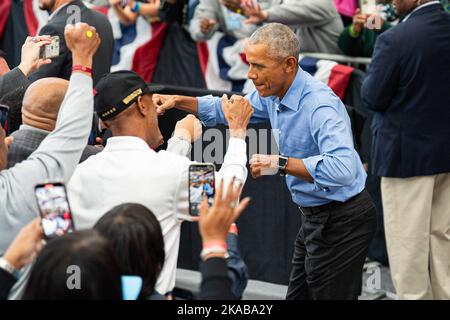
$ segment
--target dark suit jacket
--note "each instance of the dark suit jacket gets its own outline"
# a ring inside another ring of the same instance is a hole
[[[200,287],[199,300],[234,300],[237,299],[233,296],[231,286],[231,281],[228,275],[227,267],[227,263],[225,259],[219,258],[210,258],[203,262],[200,266],[200,270],[202,275],[202,279]]]
[[[7,300],[9,292],[17,280],[14,276],[9,273],[1,268],[0,269],[0,300]]]
[[[53,36],[58,35],[60,38],[60,56],[53,59],[52,63],[44,66],[30,76],[30,80],[33,82],[39,79],[47,77],[56,77],[63,78],[68,80],[71,74],[72,62],[72,54],[67,48],[64,38],[64,30],[67,23],[73,23],[72,18],[73,11],[68,10],[69,6],[76,6],[80,8],[81,17],[81,21],[95,27],[101,39],[101,43],[93,59],[93,80],[95,85],[103,75],[110,72],[110,67],[112,62],[112,58],[114,42],[112,28],[106,16],[88,8],[83,4],[81,0],[75,0],[65,7],[61,8],[39,32],[40,35],[49,35]]]
[[[29,81],[19,68],[14,68],[14,69],[4,74],[0,79],[0,101],[7,95],[12,92],[19,90],[24,92],[29,85]]]
[[[372,154],[374,173],[379,176],[390,177],[407,177],[431,175],[450,172],[450,17],[439,3],[417,10],[404,22],[386,31],[378,38],[375,49],[373,59],[362,87],[362,96],[366,107],[376,111],[372,124],[373,139]]]
[[[38,148],[42,141],[46,138],[49,133],[45,131],[37,129],[25,127],[24,129],[23,125],[19,130],[12,133],[11,135],[13,138],[13,142],[9,149],[8,153],[8,157],[7,168],[11,168],[16,164],[26,159]],[[82,162],[92,155],[99,153],[102,150],[97,147],[88,145],[84,150],[81,157],[80,162]]]

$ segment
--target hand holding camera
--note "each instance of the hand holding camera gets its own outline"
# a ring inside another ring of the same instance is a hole
[[[43,36],[27,37],[22,47],[21,52],[21,62],[18,67],[22,71],[25,76],[29,76],[33,72],[43,65],[51,63],[51,59],[40,59],[40,53],[41,47],[51,44],[52,40],[50,36],[44,35]]]

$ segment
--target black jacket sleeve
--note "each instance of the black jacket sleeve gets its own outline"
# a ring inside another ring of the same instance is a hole
[[[231,282],[228,276],[227,261],[222,258],[210,258],[203,262],[200,268],[202,276],[202,280],[200,289],[199,300],[233,300],[234,298],[231,289]]]
[[[8,72],[2,77],[0,77],[0,99],[8,94],[9,92],[18,90],[19,89],[23,89],[24,92],[30,83],[27,78],[22,72],[19,68],[15,68]]]
[[[16,281],[16,278],[8,272],[1,268],[0,269],[0,300],[6,300],[8,297],[10,291]]]

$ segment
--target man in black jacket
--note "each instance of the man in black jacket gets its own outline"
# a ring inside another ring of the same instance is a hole
[[[39,6],[41,10],[46,10],[50,13],[49,22],[40,30],[39,35],[59,36],[60,44],[60,53],[59,57],[53,59],[51,64],[41,68],[29,78],[32,82],[45,77],[57,77],[67,79],[70,77],[72,65],[72,56],[65,43],[64,36],[64,29],[67,24],[73,24],[77,22],[84,22],[96,28],[97,33],[100,35],[101,43],[94,57],[93,64],[93,80],[95,85],[103,75],[110,72],[114,42],[112,28],[107,17],[100,13],[86,7],[81,0],[39,0]]]
[[[402,23],[379,36],[376,44],[372,61],[362,88],[362,95],[365,105],[375,112],[372,127],[373,135],[372,156],[374,173],[382,177],[381,186],[386,236],[391,273],[398,297],[402,299],[450,299],[450,279],[448,275],[450,268],[450,243],[449,239],[450,221],[450,106],[449,84],[450,80],[450,17],[438,1],[422,0],[394,0],[397,13],[406,16]]]

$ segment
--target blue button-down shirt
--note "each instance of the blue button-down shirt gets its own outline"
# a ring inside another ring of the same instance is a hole
[[[344,105],[329,87],[299,68],[294,81],[281,101],[276,97],[261,97],[256,90],[247,96],[255,111],[252,117],[252,123],[270,120],[273,129],[279,130],[279,137],[278,146],[281,154],[290,157],[302,159],[308,172],[314,179],[313,183],[298,178],[290,175],[286,175],[286,183],[292,195],[293,201],[300,206],[307,207],[319,206],[334,201],[344,202],[359,193],[364,189],[366,174],[358,154],[354,148],[350,120]],[[198,98],[198,117],[208,126],[213,126],[219,123],[226,124],[221,108],[221,102],[220,98],[209,96]]]

